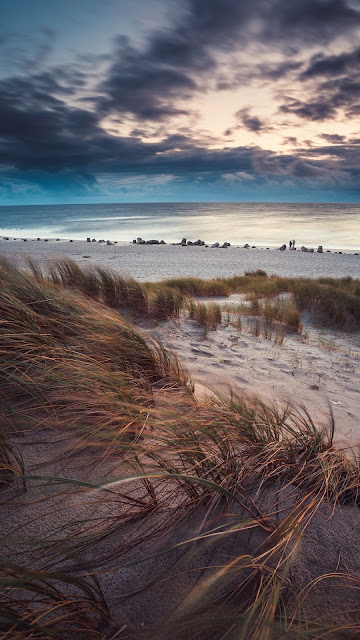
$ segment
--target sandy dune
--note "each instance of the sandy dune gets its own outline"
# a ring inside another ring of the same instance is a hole
[[[229,387],[236,391],[259,395],[261,399],[305,406],[315,420],[322,424],[327,424],[332,410],[335,420],[337,446],[348,447],[348,442],[360,444],[360,430],[358,408],[360,385],[360,335],[315,328],[309,321],[308,314],[303,314],[303,335],[287,334],[282,345],[263,337],[257,337],[251,334],[251,329],[243,318],[243,329],[240,333],[232,326],[220,325],[218,330],[205,332],[196,322],[188,318],[160,323],[156,329],[148,329],[151,333],[170,349],[174,350],[190,373],[195,384],[195,390],[198,395],[207,394],[211,390],[217,393],[228,393]]]

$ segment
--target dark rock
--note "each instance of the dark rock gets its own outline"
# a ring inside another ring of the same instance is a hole
[[[38,241],[42,240],[38,237],[37,240]]]
[[[106,244],[110,246],[110,245],[114,245],[114,242],[112,242],[109,240],[107,240]]]
[[[154,245],[160,244],[158,240],[149,240],[145,242],[147,243],[145,244],[149,244],[153,245],[156,244]]]
[[[319,245],[317,251],[317,253],[321,253],[322,255],[323,251],[323,246],[321,245]]]
[[[342,251],[340,251],[337,253],[342,254]]]
[[[161,240],[159,244],[165,245],[167,243],[163,240]]]
[[[252,246],[251,248],[256,248],[256,246]]]
[[[180,244],[184,246],[188,243],[187,242],[186,238],[183,238]]]
[[[136,242],[136,239],[133,239],[132,243],[135,244],[136,244],[137,240]]]
[[[59,241],[61,240],[58,238],[56,238],[57,243]]]
[[[216,242],[212,244],[211,247],[212,248],[218,248],[219,246],[219,242]]]
[[[92,239],[92,242],[97,242],[96,239]]]
[[[87,239],[88,244],[90,241],[91,243],[91,239],[89,236]]]
[[[102,239],[97,242],[101,243],[105,243],[105,240]]]
[[[83,258],[90,258],[90,256],[88,255],[84,255]]]
[[[69,242],[73,243],[71,242],[73,242],[72,238]]]
[[[27,239],[23,239],[24,242],[27,242]]]
[[[247,248],[245,249],[250,248],[250,246],[247,242],[244,246],[244,248]]]
[[[279,250],[281,251],[285,251],[286,249],[286,244],[283,244],[280,248]]]

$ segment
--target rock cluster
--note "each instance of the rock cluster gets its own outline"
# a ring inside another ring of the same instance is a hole
[[[163,240],[159,241],[160,240],[148,240],[146,241],[144,240],[140,237],[139,237],[135,240],[134,238],[133,243],[134,244],[140,244],[157,245],[161,244],[163,245],[167,243]]]
[[[223,245],[220,246],[219,242],[217,242],[213,244],[212,243],[211,248],[227,248],[231,246],[231,244],[227,242],[224,242]]]

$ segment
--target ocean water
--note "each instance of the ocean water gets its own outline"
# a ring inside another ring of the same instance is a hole
[[[89,236],[100,239],[128,242],[140,236],[146,239],[162,239],[168,242],[180,242],[183,237],[192,240],[202,239],[209,243],[217,241],[262,246],[278,246],[295,238],[298,249],[302,245],[316,247],[321,244],[326,249],[360,250],[360,204],[298,203],[179,203],[115,204],[0,206],[0,235],[24,238],[52,238],[85,239]]]

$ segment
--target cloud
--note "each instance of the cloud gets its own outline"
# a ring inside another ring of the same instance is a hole
[[[326,56],[323,54],[318,54],[312,57],[310,63],[301,75],[301,79],[307,79],[322,76],[332,77],[342,75],[353,70],[358,71],[360,60],[360,48],[356,48],[354,51],[347,53],[343,53],[336,55]]]
[[[360,92],[360,73],[346,77],[336,78],[323,82],[308,92],[308,97],[302,100],[296,99],[289,97],[284,98],[285,102],[279,108],[280,113],[293,114],[304,119],[315,121],[323,121],[333,119],[337,117],[340,111],[344,110],[346,117],[350,118],[358,116],[360,112],[359,104]],[[303,94],[307,95],[305,89]]]
[[[347,53],[313,54],[314,50],[325,43],[335,51],[337,38],[349,37],[360,24],[360,8],[346,0],[184,0],[174,25],[151,32],[145,42],[136,46],[126,37],[117,37],[112,55],[91,57],[87,66],[82,61],[38,72],[47,54],[46,48],[55,36],[54,32],[44,33],[42,54],[39,47],[31,58],[34,68],[0,81],[0,151],[4,170],[16,181],[20,174],[49,185],[77,183],[82,190],[106,177],[108,184],[134,177],[147,175],[156,181],[155,176],[199,177],[205,181],[218,180],[254,184],[273,179],[280,180],[335,182],[342,179],[356,185],[359,175],[355,135],[347,143],[343,136],[318,132],[316,144],[309,142],[309,148],[303,149],[291,131],[285,131],[284,114],[317,123],[335,118],[340,114],[353,117],[359,114],[360,80],[358,65],[360,58],[359,46]],[[243,106],[235,114],[237,122],[225,130],[226,144],[214,135],[196,129],[196,99],[215,89],[224,90],[253,82],[260,88],[266,83],[276,94],[274,121],[257,115],[255,107]],[[293,146],[290,153],[279,153],[260,147],[261,134],[275,130],[281,124],[285,143]],[[228,138],[241,127],[258,136],[259,146],[230,146],[236,143]],[[290,88],[284,94],[285,78]]]
[[[233,173],[226,173],[221,175],[221,177],[225,180],[232,182],[250,182],[254,180],[255,180],[255,176],[250,174],[251,173],[243,172],[235,172]]]
[[[265,124],[260,118],[256,116],[250,115],[250,110],[249,107],[238,110],[234,116],[241,121],[244,127],[248,130],[252,132],[258,133],[264,129],[268,129]]]
[[[38,34],[25,33],[27,34],[12,32],[14,33],[2,34],[0,37],[1,56],[6,64],[7,69],[12,69],[22,73],[33,73],[42,67],[49,57],[53,49],[56,36],[56,30],[48,28],[41,28]]]
[[[322,134],[319,136],[328,142],[328,143],[335,144],[343,144],[345,141],[345,136],[337,134]]]
[[[260,47],[267,43],[286,54],[309,41],[319,43],[354,30],[360,23],[360,10],[353,7],[345,0],[261,0],[189,0],[183,4],[185,9],[175,26],[152,34],[143,48],[134,48],[128,38],[119,38],[107,76],[98,87],[101,97],[98,104],[103,113],[116,112],[134,115],[139,118],[159,121],[188,113],[188,107],[184,105],[191,97],[205,91],[219,72],[217,84],[219,90],[225,90],[240,82],[246,71],[239,68],[232,79],[223,76],[220,70],[220,61],[224,55],[243,50],[251,43],[257,43]],[[276,80],[301,67],[301,61],[285,59],[279,63],[261,63],[255,72],[258,76]],[[250,70],[247,77],[251,78]]]

